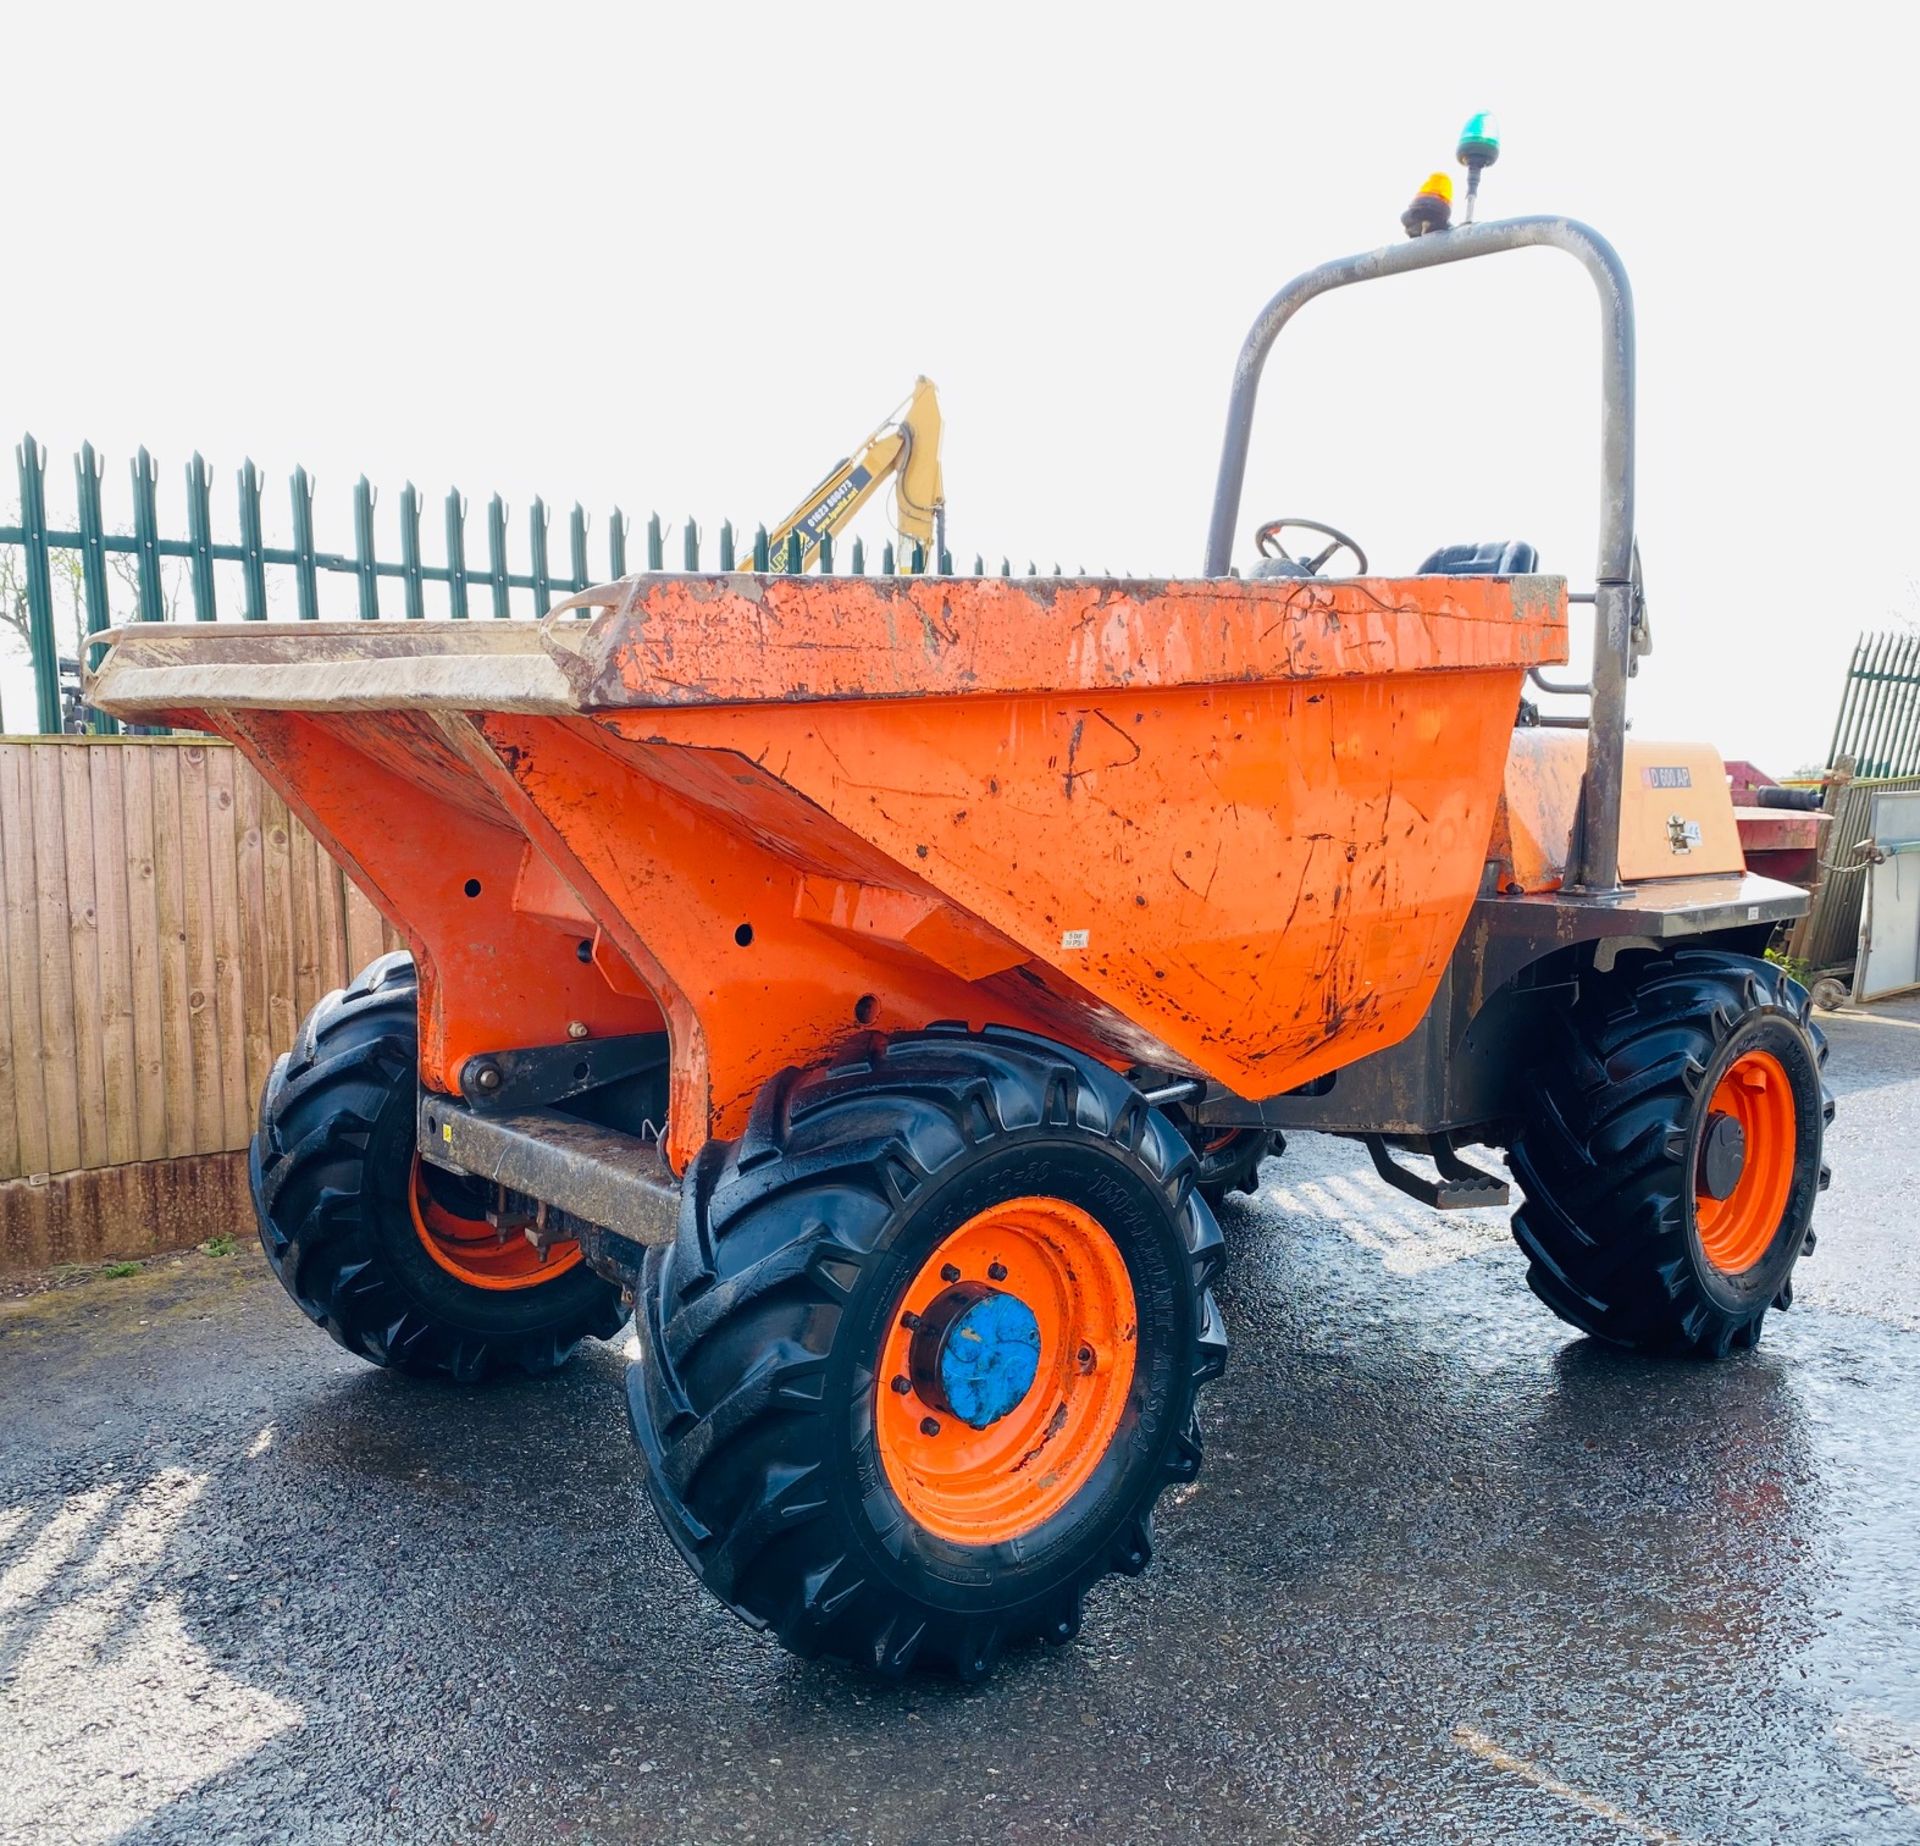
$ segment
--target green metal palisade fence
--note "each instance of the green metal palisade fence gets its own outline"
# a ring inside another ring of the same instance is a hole
[[[143,446],[132,464],[132,530],[107,532],[102,507],[103,466],[90,442],[74,457],[78,530],[52,529],[46,516],[46,450],[28,433],[16,449],[21,524],[0,529],[0,543],[22,547],[38,724],[44,733],[62,729],[51,553],[78,553],[88,635],[111,625],[109,553],[133,558],[138,620],[160,619],[166,612],[161,560],[185,560],[192,615],[203,622],[218,619],[215,562],[232,562],[241,568],[240,618],[267,619],[269,568],[292,572],[300,620],[318,620],[321,573],[348,575],[357,580],[358,615],[367,620],[382,616],[381,579],[398,580],[405,617],[425,618],[427,583],[446,585],[446,614],[465,620],[480,596],[493,617],[509,617],[515,588],[532,592],[534,613],[544,613],[557,596],[590,586],[587,514],[577,502],[569,515],[569,568],[557,573],[550,560],[550,509],[537,497],[528,511],[528,568],[516,572],[509,565],[507,507],[497,493],[487,506],[485,565],[468,558],[468,498],[456,489],[445,497],[445,561],[429,565],[422,556],[423,499],[410,481],[400,493],[400,559],[380,559],[375,552],[375,492],[364,474],[353,487],[353,555],[317,549],[314,536],[314,481],[303,467],[290,477],[292,547],[270,547],[263,538],[263,477],[250,459],[237,473],[239,543],[222,543],[213,538],[213,479],[198,452],[186,468],[188,536],[174,539],[160,535],[156,466]],[[626,574],[629,521],[617,507],[608,522],[607,557],[611,577]],[[648,529],[650,568],[660,568],[661,532],[656,518]],[[97,715],[90,722],[104,733],[113,722]]]
[[[568,517],[568,567],[556,571],[550,553],[551,510],[537,497],[528,509],[525,571],[510,567],[508,508],[496,493],[485,508],[485,564],[469,557],[468,498],[456,488],[445,496],[443,562],[423,561],[423,498],[410,481],[399,494],[400,559],[375,555],[375,490],[363,473],[353,488],[351,554],[316,548],[313,477],[301,466],[290,477],[292,546],[274,547],[264,542],[263,477],[250,459],[236,473],[239,542],[213,539],[213,474],[197,451],[186,468],[187,537],[161,536],[156,465],[144,446],[131,465],[133,519],[128,531],[107,531],[103,509],[103,463],[89,442],[73,457],[78,529],[51,528],[46,509],[47,451],[29,432],[15,449],[21,523],[0,528],[0,545],[21,548],[39,732],[58,735],[64,727],[61,670],[55,627],[54,554],[75,555],[87,637],[112,626],[110,555],[131,558],[136,620],[164,619],[168,611],[162,560],[184,560],[191,615],[202,622],[219,619],[215,563],[240,567],[239,618],[264,621],[268,614],[268,571],[292,572],[299,620],[319,619],[319,581],[326,572],[356,579],[358,616],[369,620],[396,613],[415,620],[428,617],[426,585],[445,585],[445,614],[452,619],[513,616],[513,591],[531,592],[530,614],[543,616],[560,597],[635,570],[664,571],[667,534],[659,515],[650,515],[644,531],[645,562],[629,563],[630,520],[616,505],[607,522],[604,577],[589,572],[588,515],[577,501]],[[790,571],[800,568],[797,535],[771,557],[766,527],[758,527],[748,552],[738,556],[731,522],[720,527],[715,568]],[[919,546],[902,558],[890,542],[883,546],[879,571],[954,574],[950,551],[930,561]],[[689,519],[674,569],[702,570],[702,530]],[[866,548],[857,538],[850,547],[850,573],[866,574]],[[382,607],[382,579],[400,584],[400,609]],[[118,728],[110,718],[88,712],[85,728],[104,735]],[[836,546],[829,537],[820,548],[819,570],[832,573]],[[976,554],[971,574],[985,575],[986,559]],[[1016,574],[1004,557],[998,574]]]
[[[1829,752],[1829,769],[1850,756],[1857,778],[1896,778],[1920,775],[1920,633],[1863,633],[1854,650]]]

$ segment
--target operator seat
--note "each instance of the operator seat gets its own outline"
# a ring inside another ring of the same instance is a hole
[[[1481,576],[1508,576],[1534,573],[1538,567],[1538,555],[1534,546],[1523,541],[1485,541],[1444,546],[1430,554],[1418,568],[1416,575]]]

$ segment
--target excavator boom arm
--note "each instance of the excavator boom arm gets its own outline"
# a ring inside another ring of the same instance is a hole
[[[935,388],[930,380],[920,377],[902,412],[875,430],[852,456],[839,462],[793,512],[769,533],[769,557],[778,566],[796,535],[800,541],[800,570],[813,567],[822,539],[843,529],[884,481],[894,478],[895,524],[904,542],[919,545],[930,559],[934,553],[944,498],[940,461],[941,418]]]

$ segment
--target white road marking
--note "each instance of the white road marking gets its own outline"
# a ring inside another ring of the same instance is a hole
[[[1515,1776],[1541,1792],[1562,1800],[1657,1846],[1688,1846],[1684,1836],[1640,1819],[1603,1798],[1577,1788],[1507,1750],[1480,1731],[1464,1724],[1455,1726],[1452,1740],[1495,1768]]]

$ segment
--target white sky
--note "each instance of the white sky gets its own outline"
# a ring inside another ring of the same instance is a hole
[[[1639,525],[1657,641],[1631,701],[1639,734],[1700,736],[1782,772],[1822,754],[1856,631],[1919,614],[1915,212],[1920,200],[1913,13],[1888,6],[1046,6],[357,7],[49,6],[3,0],[13,265],[0,302],[0,430],[47,443],[52,518],[72,522],[71,452],[87,437],[107,456],[108,523],[128,522],[127,458],[144,441],[160,463],[164,530],[184,536],[182,468],[197,447],[216,471],[216,537],[236,537],[232,473],[248,454],[268,473],[269,542],[286,542],[286,476],[297,461],[318,474],[321,544],[347,548],[351,482],[363,468],[380,488],[381,553],[397,557],[395,504],[408,477],[424,492],[427,561],[441,558],[441,496],[456,481],[473,497],[469,556],[481,556],[486,495],[509,498],[517,570],[532,495],[558,503],[552,553],[565,568],[565,507],[585,501],[602,570],[606,507],[741,524],[776,517],[926,372],[940,384],[953,552],[1174,575],[1199,568],[1232,357],[1260,303],[1301,268],[1400,236],[1398,213],[1473,109],[1495,110],[1505,143],[1481,215],[1563,210],[1602,229],[1628,261],[1640,311]],[[1584,274],[1558,254],[1526,252],[1319,301],[1286,332],[1269,367],[1242,521],[1301,513],[1351,530],[1390,573],[1444,541],[1523,536],[1580,588],[1591,584],[1598,507],[1596,314]],[[7,719],[30,720],[27,680],[0,667]],[[878,499],[860,525],[875,546],[887,527]]]

